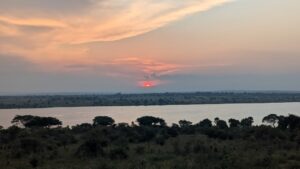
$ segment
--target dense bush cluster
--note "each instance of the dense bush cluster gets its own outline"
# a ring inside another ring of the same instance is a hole
[[[264,125],[253,126],[253,117],[248,117],[241,120],[231,119],[227,121],[217,118],[213,121],[209,119],[204,119],[195,124],[186,120],[181,120],[176,124],[167,126],[164,120],[158,117],[146,116],[137,119],[137,124],[117,123],[111,118],[106,116],[99,116],[94,118],[92,124],[86,123],[70,127],[62,127],[60,122],[57,118],[30,116],[16,116],[12,121],[12,126],[6,129],[0,128],[0,168],[11,169],[29,169],[33,168],[46,169],[142,169],[197,169],[201,168],[210,169],[294,169],[300,168],[300,117],[294,115],[282,116],[272,114],[263,118]]]

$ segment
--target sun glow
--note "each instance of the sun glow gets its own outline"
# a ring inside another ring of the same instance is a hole
[[[141,81],[140,83],[139,81],[139,86],[143,88],[152,88],[158,85],[157,84],[155,81]]]

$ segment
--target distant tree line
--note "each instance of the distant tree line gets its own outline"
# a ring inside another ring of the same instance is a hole
[[[167,93],[133,94],[120,94],[122,93],[107,95],[54,95],[32,96],[0,96],[0,108],[33,108],[56,107],[69,107],[92,106],[118,106],[141,105],[167,105],[190,104],[211,104],[234,103],[268,103],[275,102],[273,103],[284,102],[300,102],[300,93],[295,93],[273,92],[275,93],[267,92],[196,92],[192,92],[190,93]]]

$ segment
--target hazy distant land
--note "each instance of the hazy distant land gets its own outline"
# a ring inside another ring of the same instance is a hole
[[[6,96],[0,96],[0,109],[19,108],[36,108],[59,107],[71,107],[94,106],[129,106],[152,105],[175,105],[198,104],[212,104],[247,103],[268,103],[291,102],[300,102],[300,93],[296,92],[192,92],[188,93],[161,93],[139,94],[86,94],[66,95],[68,94],[46,95]]]

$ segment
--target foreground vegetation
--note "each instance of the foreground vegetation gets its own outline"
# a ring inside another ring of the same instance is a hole
[[[33,168],[44,169],[203,169],[300,169],[300,117],[294,115],[282,116],[271,114],[262,120],[267,125],[253,126],[253,118],[249,117],[241,120],[231,119],[227,122],[218,118],[213,121],[205,119],[196,124],[181,119],[178,124],[167,126],[164,120],[160,118],[148,116],[137,118],[137,124],[117,123],[111,118],[104,116],[95,117],[92,124],[86,123],[71,127],[61,127],[62,122],[55,118],[49,117],[40,117],[28,115],[24,116],[16,116],[12,121],[13,125],[6,129],[0,128],[0,168],[9,169],[29,169]]]
[[[260,103],[283,102],[300,102],[300,93],[276,93],[264,92],[258,93],[244,92],[237,93],[239,92],[195,92],[193,93],[163,93],[141,94],[124,94],[102,95],[55,95],[33,96],[0,96],[0,108],[31,108],[54,107],[67,107],[90,106],[117,106],[140,105],[165,105],[188,104],[209,104],[232,103]]]

